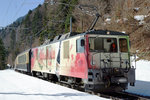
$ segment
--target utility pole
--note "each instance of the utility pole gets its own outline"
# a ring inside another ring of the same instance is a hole
[[[72,17],[70,17],[70,34],[72,31]]]

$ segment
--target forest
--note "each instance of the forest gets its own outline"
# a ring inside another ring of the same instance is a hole
[[[28,14],[24,16],[19,18],[14,22],[6,27],[0,30],[0,37],[2,38],[7,54],[6,59],[7,63],[11,64],[12,66],[14,63],[15,57],[20,53],[30,48],[32,48],[38,46],[42,44],[47,40],[53,38],[57,35],[66,33],[70,31],[69,29],[70,23],[70,17],[72,17],[72,31],[81,33],[87,31],[92,22],[95,18],[95,14],[98,13],[100,14],[100,17],[96,24],[95,29],[98,30],[100,29],[105,30],[110,30],[122,32],[126,34],[129,34],[131,43],[131,51],[132,53],[136,53],[139,57],[139,59],[145,59],[149,60],[150,59],[149,55],[150,55],[149,49],[150,51],[150,46],[148,45],[150,41],[149,37],[150,37],[149,31],[150,32],[149,26],[150,26],[149,20],[150,22],[150,1],[148,0],[112,0],[57,0],[52,4],[49,2],[52,0],[45,0],[45,1],[42,5],[38,5],[38,7],[33,10],[29,10]],[[11,27],[15,27],[16,28],[11,28]]]

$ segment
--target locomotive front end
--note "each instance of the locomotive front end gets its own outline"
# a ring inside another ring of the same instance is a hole
[[[88,75],[87,84],[85,85],[87,90],[102,91],[121,91],[127,89],[128,83],[130,83],[130,85],[134,86],[135,80],[135,68],[131,67],[130,56],[129,39],[128,35],[121,33],[109,32],[105,33],[107,34],[99,32],[99,35],[98,33],[94,34],[88,34],[86,40],[87,38],[87,44],[86,49],[88,52]]]

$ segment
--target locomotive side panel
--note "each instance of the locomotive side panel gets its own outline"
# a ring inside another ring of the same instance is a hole
[[[46,68],[46,52],[45,54],[46,50],[45,47],[40,47],[33,49],[32,54],[33,52],[31,60],[32,70],[33,71],[39,71],[43,70],[43,72]]]
[[[48,68],[47,72],[54,74],[56,73],[56,68],[58,61],[58,57],[57,59],[58,55],[60,42],[55,42],[57,43],[53,43],[46,46],[47,55],[46,53],[47,56],[46,61],[47,59],[47,64]]]
[[[87,78],[87,67],[88,69],[87,62],[87,57],[85,53],[85,49],[84,44],[82,47],[81,45],[81,41],[85,42],[84,35],[83,36],[79,36],[72,38],[62,41],[61,50],[60,56],[61,54],[60,60],[61,58],[60,65],[60,74],[62,75],[66,75],[71,77],[82,78],[84,79]]]
[[[80,36],[78,36],[71,38],[60,41],[43,46],[35,48],[32,49],[31,64],[32,71],[43,72],[59,75],[67,76],[71,77],[82,78],[87,78],[87,67],[88,69],[87,62],[87,57],[85,53],[84,44],[82,47],[81,45],[81,41],[84,42],[85,42],[84,35]]]
[[[47,45],[39,47],[32,49],[31,65],[32,71],[36,71],[41,72],[51,73],[55,74],[56,68],[56,63],[58,52],[59,42],[56,43]]]

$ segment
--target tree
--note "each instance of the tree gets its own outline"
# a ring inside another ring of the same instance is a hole
[[[6,52],[2,39],[0,37],[0,70],[5,69],[6,65],[6,62],[5,64],[6,60]]]

